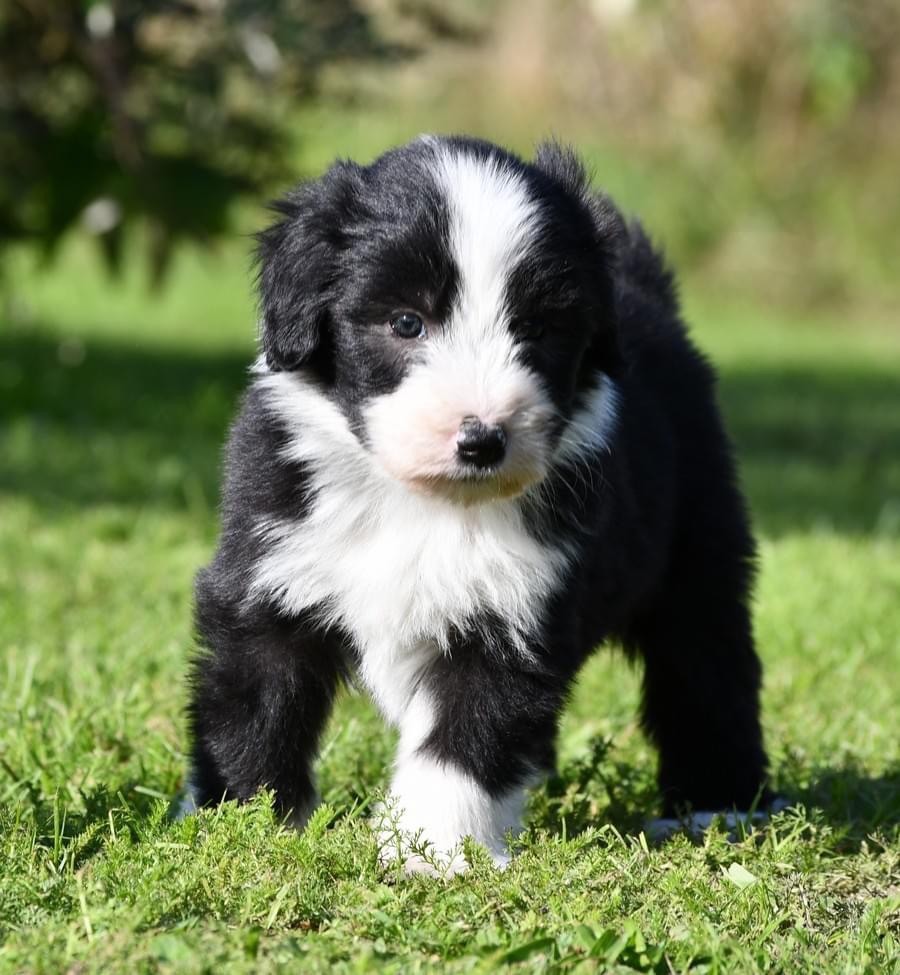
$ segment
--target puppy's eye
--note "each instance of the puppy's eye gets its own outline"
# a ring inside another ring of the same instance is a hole
[[[516,320],[513,324],[513,330],[516,336],[522,340],[531,341],[535,341],[541,338],[544,332],[544,324],[541,320],[534,318],[524,318]]]
[[[399,337],[405,339],[412,339],[425,337],[426,332],[424,322],[420,316],[412,312],[403,312],[390,319],[390,325],[393,332]]]

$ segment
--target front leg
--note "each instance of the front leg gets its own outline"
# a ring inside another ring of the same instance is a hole
[[[465,645],[432,663],[421,677],[400,722],[400,740],[390,790],[389,814],[381,828],[382,860],[403,859],[406,872],[426,872],[448,875],[467,869],[461,843],[468,835],[485,847],[499,867],[508,864],[507,836],[520,830],[527,789],[553,768],[557,720],[565,690],[566,680],[518,657],[499,660],[486,647]]]
[[[312,764],[343,668],[341,645],[335,636],[306,620],[287,618],[265,601],[252,604],[239,601],[214,567],[201,573],[197,585],[197,629],[204,648],[194,661],[189,712],[193,742],[192,770],[185,812],[226,799],[248,800],[261,789],[273,789],[277,811],[291,824],[301,828],[317,802]]]

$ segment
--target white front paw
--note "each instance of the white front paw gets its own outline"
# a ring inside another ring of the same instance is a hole
[[[449,851],[439,850],[432,845],[423,843],[415,837],[401,832],[390,835],[379,829],[379,863],[386,869],[392,868],[398,865],[407,876],[420,875],[448,878],[467,872],[469,867],[461,846]]]
[[[383,867],[390,868],[400,864],[405,874],[410,876],[420,874],[437,877],[448,878],[467,872],[470,866],[463,849],[463,836],[451,848],[442,848],[424,839],[422,830],[410,831],[399,824],[384,811],[379,811],[379,821],[375,824],[379,845],[378,860]],[[505,846],[499,842],[483,846],[497,869],[504,870],[512,860]]]
[[[390,795],[385,803],[377,806],[372,822],[378,841],[378,860],[385,869],[400,865],[407,875],[421,874],[438,877],[451,877],[467,871],[469,866],[463,851],[463,837],[448,838],[445,833],[441,841],[424,827],[414,823],[396,795]]]
[[[463,850],[462,840],[451,850],[439,849],[430,843],[423,843],[420,837],[401,831],[389,834],[379,829],[378,863],[387,868],[400,864],[405,874],[410,877],[420,873],[430,877],[442,877],[446,879],[468,871],[470,865]],[[498,870],[505,870],[509,865],[511,857],[506,850],[483,847]]]
[[[484,847],[498,868],[504,869],[510,861],[506,840],[508,832],[518,832],[524,799],[524,788],[518,787],[500,798],[491,795],[471,777],[448,765],[420,756],[415,756],[398,763],[387,803],[377,811],[375,824],[379,842],[379,858],[384,865],[401,863],[407,874],[422,873],[449,878],[470,868],[463,851],[463,841],[467,836]]]

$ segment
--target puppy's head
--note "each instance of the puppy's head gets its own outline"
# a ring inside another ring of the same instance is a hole
[[[580,393],[596,382],[598,372],[614,375],[619,366],[610,267],[621,219],[609,203],[590,192],[584,170],[571,152],[554,145],[543,146],[530,164],[488,143],[468,139],[426,137],[387,153],[368,167],[338,162],[318,181],[301,187],[276,206],[283,219],[261,235],[259,249],[263,347],[270,370],[307,370],[345,412],[357,437],[390,475],[412,488],[469,503],[517,495],[546,474]]]

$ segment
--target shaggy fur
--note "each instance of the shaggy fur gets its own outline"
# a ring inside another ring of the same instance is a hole
[[[760,672],[747,611],[755,551],[730,449],[716,406],[713,371],[684,334],[670,275],[637,223],[627,225],[609,200],[593,192],[574,153],[553,144],[541,147],[532,163],[474,139],[424,137],[363,167],[344,161],[276,205],[281,219],[259,237],[262,356],[228,442],[220,546],[196,584],[196,623],[203,646],[193,670],[193,800],[202,805],[273,789],[282,812],[300,825],[316,800],[313,767],[319,736],[341,679],[360,681],[401,737],[389,796],[408,870],[429,866],[407,845],[414,834],[451,870],[464,868],[459,843],[469,834],[505,863],[507,832],[518,826],[526,788],[553,767],[557,720],[579,667],[594,649],[612,637],[643,662],[643,725],[659,750],[663,811],[747,809],[767,797],[758,707]]]

